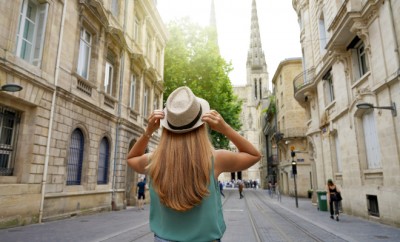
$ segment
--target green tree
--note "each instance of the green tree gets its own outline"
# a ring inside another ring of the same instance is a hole
[[[241,103],[233,93],[233,89],[228,75],[232,68],[231,63],[228,63],[220,56],[216,39],[216,32],[211,28],[205,28],[191,22],[186,18],[176,21],[170,22],[167,26],[170,36],[165,51],[164,82],[164,103],[171,92],[177,88],[184,85],[190,87],[196,95],[209,101],[211,109],[217,110],[232,127],[237,130],[241,127],[239,117],[241,110]],[[213,145],[217,148],[229,148],[229,140],[225,137],[213,131],[211,133]]]

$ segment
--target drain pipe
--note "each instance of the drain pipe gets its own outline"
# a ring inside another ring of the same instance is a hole
[[[42,182],[41,191],[41,195],[39,215],[39,223],[42,223],[45,194],[46,184],[47,180],[48,166],[50,153],[50,149],[52,133],[54,117],[56,100],[57,95],[57,91],[59,72],[60,58],[62,46],[63,31],[64,27],[66,7],[67,5],[67,0],[64,0],[62,16],[60,25],[59,40],[57,51],[56,66],[55,65],[54,86],[55,88],[53,92],[51,108],[50,115],[49,126],[47,139],[45,159],[44,166]]]
[[[119,144],[119,134],[121,119],[121,115],[122,97],[124,73],[125,65],[125,52],[123,49],[120,60],[121,65],[120,72],[119,84],[118,105],[118,114],[116,127],[115,138],[114,159],[113,169],[112,184],[112,193],[111,202],[112,210],[116,210],[116,200],[115,196],[116,184],[116,173],[117,161],[121,159],[121,157],[117,157]],[[127,11],[127,6],[128,2],[129,1],[125,0],[124,22],[123,29],[125,35],[126,31]]]
[[[395,44],[395,52],[397,52],[397,56],[396,60],[398,69],[397,73],[399,76],[400,72],[400,55],[399,44],[398,40],[399,40],[397,35],[396,30],[394,23],[394,15],[393,11],[392,2],[391,0],[387,0],[389,1],[389,6],[390,20],[391,18],[390,24],[393,32],[393,36]]]
[[[395,78],[399,78],[400,76],[400,54],[398,38],[396,30],[393,9],[392,2],[393,1],[389,0],[389,6],[390,20],[391,18],[390,24],[392,29],[395,46],[395,52],[397,52],[396,59],[397,69],[396,74],[397,74]],[[399,144],[399,138],[396,131],[395,134],[396,147],[397,155],[398,159],[400,156],[400,152],[398,144]],[[397,123],[394,117],[392,118],[393,122],[394,131],[398,130],[397,129]],[[389,93],[390,100],[392,100],[391,91],[391,86],[387,85]]]

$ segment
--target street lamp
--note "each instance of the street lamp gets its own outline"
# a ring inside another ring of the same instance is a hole
[[[13,92],[17,92],[22,90],[23,89],[22,86],[21,86],[17,84],[6,84],[1,86],[0,91]]]
[[[394,103],[393,101],[391,106],[374,106],[370,103],[360,103],[356,105],[358,109],[365,109],[365,110],[373,108],[380,109],[387,109],[392,111],[392,115],[393,117],[397,116],[397,112],[395,102]]]
[[[293,146],[291,146],[291,150],[292,164],[292,172],[294,180],[294,184],[295,198],[296,207],[298,208],[298,205],[297,190],[296,178],[297,172],[297,164],[295,160],[294,159],[295,155],[296,157],[295,148],[294,146]]]

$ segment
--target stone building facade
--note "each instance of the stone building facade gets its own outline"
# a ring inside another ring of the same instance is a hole
[[[126,167],[126,155],[146,126],[148,114],[155,108],[162,108],[163,76],[163,57],[168,34],[156,8],[155,1],[149,0],[124,1],[114,0],[17,0],[13,1],[2,1],[0,11],[0,84],[13,83],[23,87],[22,91],[13,93],[0,92],[0,202],[2,206],[0,213],[0,227],[8,227],[67,217],[89,212],[122,208],[133,201],[138,176]],[[159,137],[157,133],[152,139],[149,149],[155,146]]]
[[[300,38],[303,56],[303,74],[294,80],[294,94],[297,101],[306,109],[308,150],[312,166],[313,186],[324,191],[327,179],[331,178],[341,187],[343,199],[342,204],[344,212],[383,223],[400,226],[400,162],[400,128],[396,105],[400,104],[400,57],[399,53],[400,37],[400,1],[382,0],[363,1],[357,0],[323,1],[293,0],[293,6],[299,17],[301,32]],[[368,109],[363,109],[362,103],[371,104]],[[372,108],[377,107],[386,107],[386,109]]]
[[[292,169],[292,161],[296,162],[297,173],[296,178],[297,195],[305,198],[308,194],[307,192],[312,189],[311,178],[311,168],[307,148],[307,140],[305,135],[306,131],[306,117],[304,109],[294,98],[293,91],[293,79],[302,72],[302,62],[301,58],[284,59],[279,65],[272,79],[273,91],[275,98],[275,115],[276,131],[271,138],[271,144],[276,150],[277,158],[276,156],[278,166],[272,166],[276,171],[272,174],[278,176],[274,179],[271,179],[273,183],[278,182],[281,193],[288,195],[295,195],[295,187]],[[295,157],[291,157],[292,147],[295,153]]]

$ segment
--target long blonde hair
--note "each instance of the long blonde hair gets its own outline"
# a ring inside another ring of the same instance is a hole
[[[159,197],[161,203],[168,207],[178,211],[187,211],[200,203],[204,197],[209,195],[208,186],[210,182],[211,162],[213,147],[209,138],[205,123],[198,128],[187,133],[179,134],[173,133],[163,128],[160,143],[150,158],[151,162],[148,166],[148,173],[151,179],[152,186]]]

